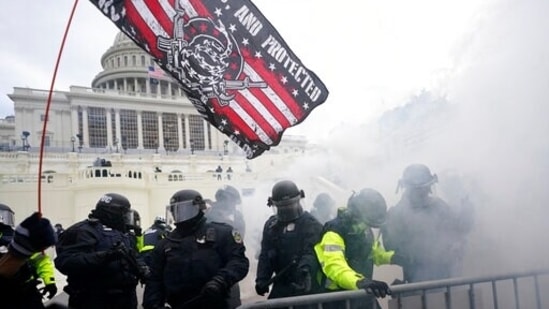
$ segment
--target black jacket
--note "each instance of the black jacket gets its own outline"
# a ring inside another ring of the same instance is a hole
[[[404,281],[413,282],[444,279],[454,276],[463,253],[465,240],[471,225],[463,225],[458,217],[442,199],[432,196],[427,197],[421,205],[415,206],[411,203],[405,193],[397,205],[389,209],[386,222],[381,228],[385,249],[394,250],[399,259],[395,262],[403,267]]]
[[[145,287],[143,303],[144,308],[155,308],[167,302],[174,308],[213,308],[227,308],[228,288],[241,280],[247,275],[249,268],[249,262],[245,254],[245,247],[238,232],[234,231],[230,225],[218,223],[207,223],[203,217],[191,228],[182,230],[179,226],[164,239],[163,238],[153,250],[151,262],[151,276]],[[227,299],[210,299],[201,297],[201,288],[215,276],[221,276],[227,285]]]
[[[280,222],[274,214],[266,222],[264,226],[256,278],[256,283],[263,284],[267,282],[274,274],[280,276],[274,281],[271,293],[269,294],[268,298],[276,298],[300,295],[305,293],[295,288],[292,284],[299,284],[301,279],[298,271],[307,267],[313,277],[318,269],[318,264],[313,246],[320,240],[320,236],[322,229],[322,225],[308,212],[304,211],[302,215],[294,221],[288,222]],[[281,275],[281,273],[287,266],[293,264],[292,269],[285,270]]]
[[[102,225],[98,220],[85,220],[75,224],[67,229],[61,236],[56,245],[57,256],[54,261],[57,269],[67,277],[68,286],[72,291],[88,293],[101,293],[116,290],[135,290],[137,283],[137,274],[125,260],[121,259],[108,261],[100,254],[113,248],[116,243],[120,243],[129,250],[136,250],[128,234]]]

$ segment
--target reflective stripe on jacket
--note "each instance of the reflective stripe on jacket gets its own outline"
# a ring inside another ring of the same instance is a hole
[[[364,277],[359,273],[355,272],[348,264],[345,257],[345,243],[342,237],[338,234],[332,231],[328,231],[323,236],[320,242],[315,245],[314,249],[321,266],[323,272],[326,276],[328,280],[325,287],[331,290],[343,289],[348,290],[353,290],[357,289],[356,282]]]

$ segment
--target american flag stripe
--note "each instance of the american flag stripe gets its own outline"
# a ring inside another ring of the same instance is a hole
[[[288,122],[292,124],[297,122],[296,116],[293,112],[289,110],[287,106],[279,96],[273,91],[271,87],[261,88],[261,90],[269,99],[276,107],[276,109],[282,113]],[[251,66],[246,63],[244,67],[244,73],[249,76],[253,80],[262,80],[262,78]]]
[[[155,66],[151,66],[149,67],[148,76],[151,78],[161,78],[165,77],[165,75],[163,71],[159,68]]]
[[[173,19],[176,14],[174,7],[175,7],[175,0],[159,0],[158,2],[162,9],[169,19],[171,24],[173,24]],[[176,0],[178,1],[180,0]]]
[[[144,1],[144,4],[147,6],[148,10],[152,16],[152,17],[156,22],[156,24],[153,23],[153,26],[158,27],[165,31],[167,35],[168,32],[170,37],[172,37],[173,27],[173,19],[176,14],[170,14],[170,11],[166,11],[159,1]],[[140,0],[138,1],[142,1],[144,0]],[[175,13],[175,11],[172,12]]]
[[[256,109],[267,122],[274,130],[275,134],[283,131],[282,125],[281,125],[276,117],[264,106],[263,101],[258,99],[254,93],[249,89],[241,90],[241,95],[245,97],[248,102],[250,102],[251,106]]]
[[[266,133],[260,125],[249,115],[247,111],[242,108],[241,105],[232,100],[229,105],[231,108],[239,117],[254,133],[262,142],[269,145],[273,143],[273,142]]]
[[[275,102],[280,102],[279,107],[288,110],[286,109],[290,108],[291,115],[287,114],[288,121],[292,122],[292,125],[296,123],[291,121],[302,117],[302,111],[298,104],[293,97],[289,94],[280,81],[280,77],[278,78],[274,77],[275,81],[269,84],[271,92],[267,94]],[[255,70],[247,63],[246,63],[244,71],[247,74],[257,79],[255,80],[273,80],[269,77],[273,74],[269,71],[263,66],[264,69]]]
[[[261,104],[254,106],[257,100],[249,91],[242,91],[237,94],[234,101],[237,102],[248,113],[270,138],[276,135],[276,131],[275,127],[280,126],[276,120]]]
[[[131,0],[133,1],[126,6],[126,14],[128,18],[135,26],[137,28],[141,29],[143,38],[149,51],[153,56],[158,57],[162,55],[162,51],[160,51],[156,45],[156,35],[166,35],[166,33],[163,29],[156,27],[150,27],[150,25],[147,21],[147,17],[152,18],[156,21],[152,15],[142,0]],[[141,15],[143,11],[145,15]]]

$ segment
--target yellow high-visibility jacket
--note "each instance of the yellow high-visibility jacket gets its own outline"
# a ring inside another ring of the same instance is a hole
[[[45,285],[55,284],[55,267],[53,262],[51,258],[47,255],[41,252],[37,252],[30,257],[29,262],[35,270],[40,279],[42,279]]]
[[[372,239],[370,242],[365,239],[362,243],[369,248],[358,246],[354,246],[356,252],[349,252],[346,248],[347,246],[345,237],[349,239],[349,235],[342,235],[335,230],[328,230],[324,233],[320,242],[315,245],[314,249],[318,260],[321,266],[322,271],[325,276],[324,288],[331,290],[355,290],[357,281],[372,275],[374,263],[376,266],[390,263],[395,251],[386,251],[380,244],[379,239],[373,239],[373,235],[370,228],[368,231],[362,233],[366,239],[370,233]],[[356,256],[364,252],[364,256]],[[356,232],[355,236],[360,234]]]

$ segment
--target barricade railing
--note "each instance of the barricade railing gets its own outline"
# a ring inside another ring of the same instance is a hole
[[[474,277],[468,277],[395,285],[391,286],[392,294],[390,300],[383,305],[390,309],[526,309],[544,309],[549,308],[549,269],[537,270],[511,273],[500,275],[490,275]],[[273,299],[240,305],[239,309],[274,308],[291,308],[301,305],[313,305],[308,308],[324,308],[323,304],[331,302],[342,302],[340,308],[352,308],[350,302],[358,299],[365,304],[369,301],[373,301],[373,297],[362,290],[355,290]]]

